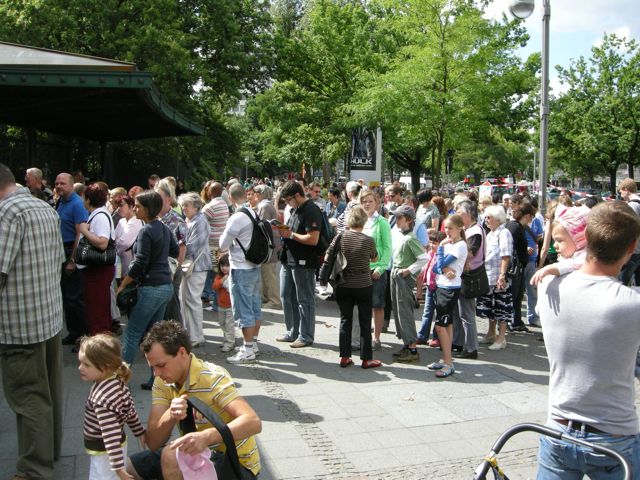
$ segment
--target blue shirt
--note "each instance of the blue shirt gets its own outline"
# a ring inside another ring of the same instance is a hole
[[[75,241],[76,235],[76,225],[87,222],[88,218],[88,213],[81,198],[73,191],[67,200],[60,198],[57,207],[57,211],[60,218],[62,239],[64,244]]]

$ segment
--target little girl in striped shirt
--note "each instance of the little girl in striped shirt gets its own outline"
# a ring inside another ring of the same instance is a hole
[[[93,382],[85,405],[84,426],[84,442],[87,453],[91,456],[89,480],[101,480],[134,479],[125,471],[126,445],[126,437],[123,424],[127,423],[139,441],[143,449],[145,445],[145,429],[140,420],[127,385],[131,372],[121,358],[121,344],[117,338],[108,334],[100,334],[82,339],[78,355],[80,376],[84,381]]]

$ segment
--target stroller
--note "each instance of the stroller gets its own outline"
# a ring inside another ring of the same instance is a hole
[[[521,423],[513,426],[506,430],[495,442],[489,454],[477,468],[470,480],[486,480],[490,469],[493,474],[494,480],[510,480],[499,466],[496,456],[511,437],[519,433],[528,431],[535,432],[557,439],[588,447],[601,454],[617,459],[622,465],[624,472],[624,480],[632,480],[633,476],[629,462],[621,455],[616,451],[565,435],[563,433],[541,425],[530,423]]]

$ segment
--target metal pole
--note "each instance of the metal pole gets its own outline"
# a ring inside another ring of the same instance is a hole
[[[541,83],[540,125],[540,167],[539,172],[541,197],[540,206],[540,210],[543,216],[546,212],[547,165],[548,145],[548,128],[549,106],[548,98],[549,82],[549,27],[551,11],[550,4],[550,0],[543,0],[542,37],[542,60]]]
[[[536,160],[537,162],[535,146],[533,149],[533,175],[532,182],[533,188],[532,186],[533,193],[535,196],[536,188],[535,186],[536,182]]]

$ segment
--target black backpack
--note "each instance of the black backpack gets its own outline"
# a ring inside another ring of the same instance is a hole
[[[275,249],[274,237],[271,225],[268,221],[258,219],[251,214],[248,209],[243,207],[238,210],[238,212],[244,212],[251,220],[253,227],[251,241],[248,249],[246,249],[237,238],[236,240],[245,255],[246,260],[257,265],[267,263],[271,258]]]
[[[332,241],[334,236],[333,230],[329,224],[327,214],[321,210],[322,226],[318,242],[316,246],[316,252],[318,256],[324,256],[325,253]]]

